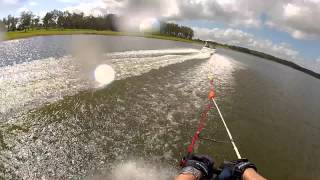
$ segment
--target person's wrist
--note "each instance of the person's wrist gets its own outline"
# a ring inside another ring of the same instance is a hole
[[[196,177],[191,174],[179,174],[176,178],[175,180],[197,180]]]
[[[245,180],[250,178],[251,176],[252,178],[252,174],[256,173],[256,170],[253,168],[249,168],[245,169],[245,170],[242,175],[242,179],[244,179]]]
[[[233,172],[233,176],[240,178],[243,177],[244,172],[248,169],[254,169],[252,170],[257,171],[257,169],[255,165],[247,160],[248,159],[240,159],[236,162]]]
[[[190,167],[189,166],[199,171],[200,173],[201,171],[201,175],[204,176],[209,176],[210,174],[210,170],[207,164],[201,161],[197,160],[195,160],[191,159],[190,161],[189,159],[186,165],[186,167]]]
[[[199,170],[194,167],[190,166],[187,166],[183,168],[180,172],[180,174],[184,174],[185,175],[189,174],[194,176],[196,180],[199,180],[203,175],[203,173]]]

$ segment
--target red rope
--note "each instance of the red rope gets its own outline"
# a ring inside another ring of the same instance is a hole
[[[208,118],[208,113],[213,106],[211,103],[209,104],[208,104],[206,108],[204,110],[201,115],[201,118],[199,122],[197,130],[194,135],[192,139],[191,143],[188,147],[188,153],[192,153],[194,148],[194,146],[196,142],[199,138],[199,136],[204,127],[206,122]]]
[[[201,116],[197,129],[187,150],[188,152],[187,156],[183,159],[182,160],[180,163],[181,166],[185,164],[187,160],[192,153],[193,152],[196,141],[199,139],[199,136],[204,127],[206,123],[208,118],[208,114],[212,107],[213,107],[212,100],[214,97],[215,99],[215,94],[213,86],[213,80],[210,80],[210,90],[208,98],[209,98],[210,102],[206,107],[201,114]]]
[[[201,117],[198,126],[197,130],[194,135],[190,144],[188,147],[188,153],[192,153],[196,142],[199,138],[199,136],[204,127],[206,123],[208,118],[208,114],[211,109],[213,106],[211,102],[211,99],[215,98],[215,95],[213,81],[211,78],[210,83],[210,90],[208,98],[209,98],[210,102],[203,111],[201,115]]]

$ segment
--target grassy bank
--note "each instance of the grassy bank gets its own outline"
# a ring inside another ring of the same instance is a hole
[[[195,41],[176,37],[163,35],[159,34],[145,33],[132,33],[126,32],[106,31],[101,31],[85,29],[66,29],[62,30],[58,29],[52,29],[44,30],[46,29],[41,29],[39,30],[31,30],[26,32],[22,31],[7,32],[6,35],[6,40],[9,40],[39,36],[62,35],[66,35],[85,34],[104,35],[125,36],[133,36],[151,38],[170,40],[184,42],[195,43]]]

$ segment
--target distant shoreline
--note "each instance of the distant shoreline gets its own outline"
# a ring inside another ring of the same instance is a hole
[[[224,45],[220,45],[223,47],[248,54],[249,54],[262,58],[275,62],[282,64],[297,70],[305,73],[309,75],[318,79],[320,79],[320,74],[316,72],[301,66],[293,62],[279,58],[274,56],[257,51],[241,47],[236,46]]]
[[[159,39],[175,41],[190,43],[204,44],[204,41],[200,40],[193,40],[180,38],[171,36],[167,36],[162,34],[156,33],[132,33],[128,32],[106,31],[107,30],[101,31],[86,29],[63,29],[65,30],[57,29],[47,29],[49,30],[42,29],[39,30],[30,30],[26,32],[22,31],[15,31],[6,33],[5,40],[11,40],[24,38],[28,38],[38,36],[66,35],[73,35],[82,34],[97,35],[120,36],[128,36],[141,37]],[[301,66],[293,62],[278,58],[274,56],[257,51],[241,47],[228,45],[214,42],[209,42],[210,44],[224,48],[233,50],[249,54],[269,60],[285,65],[305,73],[318,79],[320,79],[320,74],[308,69]]]
[[[78,35],[82,34],[97,35],[119,36],[131,36],[140,37],[151,38],[168,40],[184,42],[193,43],[197,43],[196,41],[188,39],[185,39],[177,37],[169,36],[157,33],[149,33],[127,32],[123,32],[104,30],[100,31],[96,30],[84,29],[47,29],[49,30],[43,29],[39,29],[41,30],[30,30],[26,32],[22,31],[13,31],[7,32],[5,36],[5,40],[13,40],[17,39],[28,38],[38,36],[42,36],[63,35]]]

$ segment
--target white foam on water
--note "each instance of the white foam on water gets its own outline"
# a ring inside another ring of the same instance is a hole
[[[137,58],[148,57],[152,56],[151,57],[167,55],[186,55],[194,53],[199,53],[200,51],[196,49],[165,49],[161,50],[144,50],[132,51],[120,52],[110,53],[106,54],[106,56],[112,59],[132,58],[136,57]]]
[[[221,83],[225,83],[227,82],[230,86],[233,82],[234,84],[234,77],[232,74],[235,70],[244,69],[246,69],[247,68],[245,64],[239,62],[228,56],[226,56],[216,53],[210,58],[209,62],[210,68],[208,72],[209,77],[210,76],[213,76],[214,82],[218,84]]]
[[[75,94],[80,91],[98,88],[99,86],[94,78],[94,72],[95,66],[82,67],[82,62],[78,62],[74,57],[66,56],[58,59],[52,58],[37,60],[11,66],[7,66],[0,68],[0,113],[6,113],[13,110],[34,108],[41,105],[59,100],[66,96]],[[96,64],[108,64],[116,71],[116,80],[122,79],[133,76],[137,76],[159,68],[193,59],[205,59],[210,57],[210,53],[200,53],[200,51],[195,49],[178,49],[174,50],[147,50],[120,52],[105,54],[101,62],[96,62]]]
[[[133,100],[133,104],[125,104],[127,96],[117,100],[117,111],[113,112],[111,117],[104,107],[109,107],[105,101],[92,104],[85,102],[78,102],[73,106],[79,109],[78,114],[64,112],[62,122],[54,120],[61,115],[58,110],[54,110],[54,116],[48,117],[41,113],[32,118],[32,125],[26,133],[19,131],[13,131],[16,135],[6,134],[5,141],[11,149],[3,153],[5,169],[12,173],[24,179],[63,179],[72,178],[73,175],[82,176],[97,175],[89,179],[113,179],[117,180],[128,179],[173,179],[177,172],[171,161],[176,159],[175,151],[179,148],[184,132],[179,130],[182,121],[192,121],[195,125],[198,121],[197,116],[190,119],[187,112],[191,112],[195,109],[202,109],[205,100],[204,95],[208,90],[208,82],[207,75],[211,70],[212,66],[216,64],[216,77],[226,79],[231,78],[233,72],[238,66],[231,58],[217,54],[218,58],[183,65],[174,73],[176,69],[170,68],[163,72],[168,73],[159,75],[164,84],[151,81],[146,81],[142,89],[134,89],[140,91],[133,96],[137,95],[137,101]],[[49,76],[59,85],[72,76],[76,79],[68,84],[74,88],[74,94],[80,89],[93,88],[90,78],[84,76],[79,66],[72,57],[65,57],[60,59],[47,59],[42,61],[7,67],[8,79],[15,77],[10,73],[13,69],[22,74],[15,78],[18,84],[16,88],[24,88],[19,83],[25,83],[32,91],[33,87],[28,84],[33,78],[43,82],[38,88],[45,87]],[[116,78],[120,79],[149,72],[150,70],[196,58],[210,58],[208,54],[193,53],[185,55],[178,55],[172,54],[154,57],[150,56],[141,58],[136,57],[130,58],[123,52],[123,58],[109,59],[103,60],[102,64],[107,62],[113,67],[117,74]],[[224,92],[225,84],[221,87],[217,87],[219,100],[229,91]],[[152,161],[130,160],[130,155],[147,159],[153,157]],[[126,128],[130,126],[130,121],[142,123],[131,131]],[[93,130],[87,133],[86,120],[92,121],[98,124],[88,127]],[[22,117],[12,120],[17,126],[21,121],[25,122],[28,118]],[[46,99],[45,95],[34,94],[29,99]],[[58,91],[53,84],[49,91],[51,95],[56,95]],[[68,88],[59,87],[62,94],[69,93]],[[30,101],[29,103],[39,106],[41,102]],[[86,135],[90,136],[91,142],[86,141]],[[153,79],[153,76],[148,76],[144,79]],[[187,119],[178,117],[185,114]],[[80,118],[89,113],[87,118]],[[107,130],[101,133],[100,128]],[[186,101],[180,101],[186,96]],[[168,109],[169,105],[176,107]],[[99,113],[99,119],[94,119]],[[160,161],[169,164],[159,164]],[[128,112],[123,114],[128,107]],[[155,152],[150,154],[148,150]],[[28,76],[23,76],[25,72]],[[20,79],[25,78],[25,82]],[[66,89],[64,93],[61,89]],[[35,141],[32,137],[37,137]],[[122,56],[115,53],[118,57]],[[167,141],[163,139],[172,139]]]
[[[134,180],[165,180],[174,179],[175,175],[176,175],[176,171],[168,168],[168,167],[159,166],[159,164],[152,164],[148,162],[143,161],[131,160],[132,161],[128,161],[120,163],[113,168],[109,175],[106,175],[106,177],[97,177],[89,178],[87,179],[94,180],[106,179],[111,180],[129,180],[127,179]]]
[[[70,57],[66,57],[59,59],[50,58],[43,60],[38,60],[12,66],[8,66],[0,68],[0,87],[1,91],[0,98],[0,113],[4,113],[14,108],[21,108],[33,104],[40,104],[60,99],[65,95],[70,95],[82,89],[85,89],[87,85],[81,82],[78,75],[76,74],[77,68],[70,60]]]

